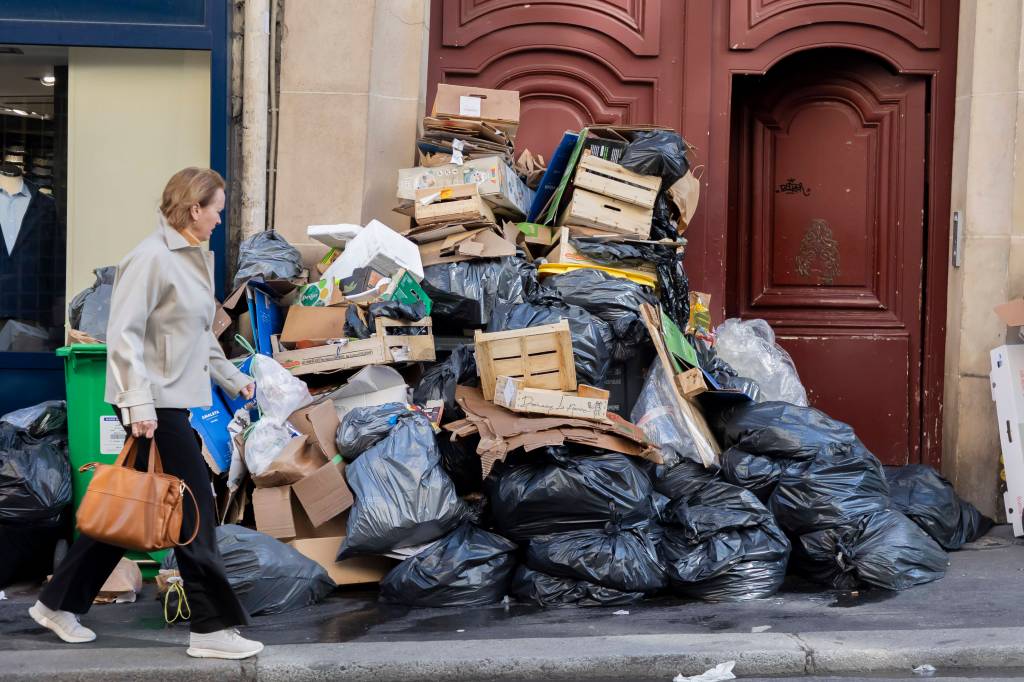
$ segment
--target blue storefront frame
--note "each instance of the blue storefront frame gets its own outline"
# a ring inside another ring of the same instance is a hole
[[[204,50],[211,54],[210,164],[213,168],[229,179],[230,75],[230,23],[228,0],[191,0],[158,4],[129,0],[34,0],[30,3],[5,3],[0,9],[0,44],[126,48]],[[63,361],[51,353],[0,353],[0,414],[49,399],[63,399],[65,395]],[[223,297],[226,274],[227,228],[223,227],[214,233],[210,244],[215,256],[217,296]],[[225,215],[223,223],[228,226],[230,216]]]

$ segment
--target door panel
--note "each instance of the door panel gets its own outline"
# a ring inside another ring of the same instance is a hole
[[[920,460],[921,310],[926,113],[924,80],[894,74],[871,58],[847,51],[820,51],[784,61],[765,76],[749,79],[736,92],[743,139],[737,237],[740,278],[738,309],[740,316],[767,318],[795,362],[814,406],[852,425],[869,448],[888,464]]]

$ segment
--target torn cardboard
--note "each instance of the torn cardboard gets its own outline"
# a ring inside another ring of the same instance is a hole
[[[376,556],[362,556],[346,559],[340,562],[335,561],[339,549],[344,539],[344,535],[330,537],[294,539],[287,544],[325,569],[331,579],[338,585],[379,583],[383,578],[396,564],[395,560]]]
[[[271,488],[258,488],[254,491],[252,501],[257,530],[283,541],[298,538],[329,537],[345,535],[346,531],[345,515],[337,515],[315,527],[290,484]]]
[[[407,403],[409,388],[401,374],[390,366],[367,366],[355,373],[346,384],[332,393],[330,397],[339,418],[343,417],[348,411],[357,407],[370,407],[392,402]]]
[[[501,376],[496,379],[494,403],[513,411],[600,421],[607,421],[609,392],[581,384],[576,392],[565,392],[557,390],[530,388],[519,378]]]
[[[325,345],[331,340],[345,338],[345,319],[347,306],[313,307],[299,305],[289,307],[279,339],[280,344],[286,349],[305,348]]]
[[[309,438],[309,442],[318,446],[326,459],[332,459],[337,452],[335,441],[335,435],[340,424],[337,413],[331,400],[323,400],[293,412],[288,419],[289,423],[298,431]]]
[[[299,480],[314,472],[325,463],[326,459],[319,446],[315,443],[310,443],[307,435],[301,435],[290,439],[281,452],[261,474],[252,476],[253,483],[258,488],[270,488],[287,485]]]
[[[516,255],[516,246],[490,229],[478,229],[473,231],[450,235],[444,239],[419,245],[423,266],[445,263],[452,263],[484,258],[495,258]]]

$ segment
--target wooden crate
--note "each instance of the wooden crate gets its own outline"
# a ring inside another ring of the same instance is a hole
[[[475,335],[476,360],[483,394],[487,400],[493,400],[497,377],[501,376],[521,379],[525,387],[570,391],[577,390],[577,383],[569,325],[565,319],[559,323],[523,329],[489,333],[477,331]]]
[[[570,201],[565,209],[559,222],[560,225],[579,226],[601,228],[615,233],[643,239],[649,239],[653,214],[653,210],[601,195],[582,189],[576,188]]]
[[[487,221],[492,223],[496,220],[491,209],[480,196],[477,184],[462,184],[439,188],[425,188],[417,190],[414,215],[417,225],[427,225],[475,221]]]
[[[383,318],[376,318],[376,331],[369,339],[351,340],[344,344],[319,346],[305,349],[288,350],[282,347],[276,335],[271,338],[274,359],[296,376],[314,373],[326,373],[372,365],[436,360],[435,341],[432,331],[432,319],[428,317],[412,322]],[[388,330],[401,327],[420,327],[428,330],[424,335],[405,335],[389,334]]]
[[[583,189],[645,208],[653,208],[661,185],[661,177],[641,175],[612,162],[590,154],[585,154],[579,162],[574,179],[574,184],[577,189]]]

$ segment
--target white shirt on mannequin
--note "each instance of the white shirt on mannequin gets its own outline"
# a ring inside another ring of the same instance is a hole
[[[21,177],[12,177],[0,175],[0,228],[2,232],[8,256],[13,253],[17,238],[31,199],[31,194]]]

